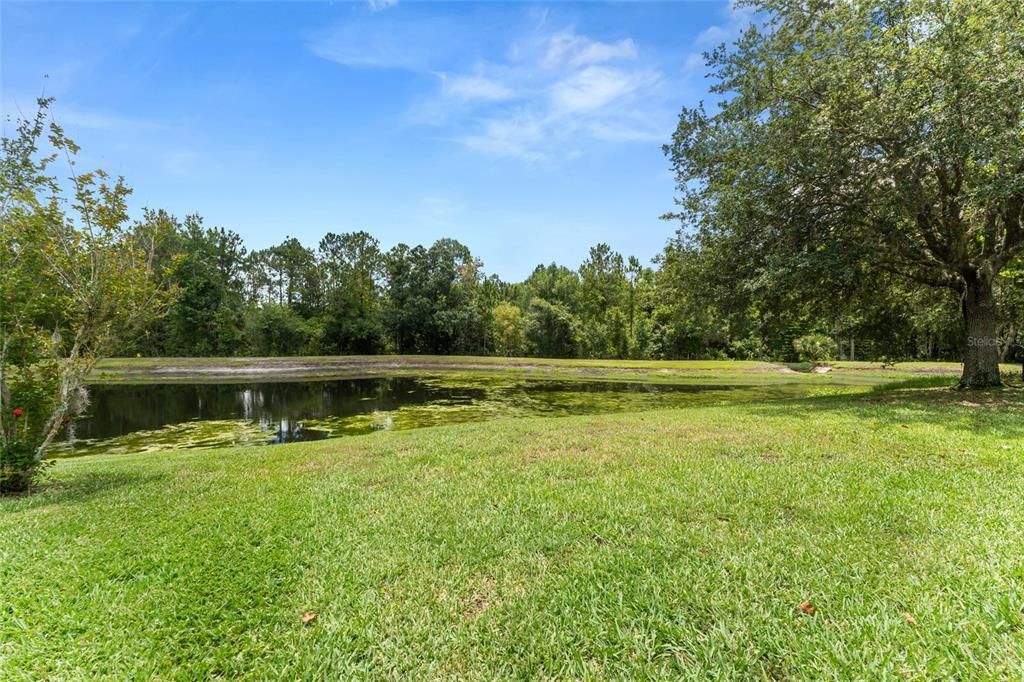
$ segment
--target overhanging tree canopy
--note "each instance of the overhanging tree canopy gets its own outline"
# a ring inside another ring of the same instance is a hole
[[[787,267],[822,278],[822,272],[893,271],[924,285],[949,288],[960,296],[967,337],[962,386],[981,387],[1000,383],[993,283],[1024,243],[1021,224],[1024,205],[1024,7],[1016,0],[803,0],[759,0],[747,3],[759,11],[764,21],[750,28],[732,48],[722,47],[707,55],[715,93],[723,97],[716,114],[701,108],[683,110],[672,144],[666,146],[682,193],[680,217],[696,225],[701,240],[728,239],[757,261],[758,268]],[[801,283],[810,289],[821,283],[808,276]]]

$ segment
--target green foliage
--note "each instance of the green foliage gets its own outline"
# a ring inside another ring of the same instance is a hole
[[[366,232],[340,234],[329,233],[321,241],[319,247],[319,264],[324,281],[325,301],[322,313],[324,324],[324,348],[326,352],[370,354],[381,352],[385,347],[385,333],[382,315],[381,288],[379,283],[383,276],[384,258],[377,240]]]
[[[837,351],[835,342],[831,337],[821,334],[809,334],[794,339],[792,343],[794,350],[801,361],[819,364],[835,359]]]
[[[734,341],[730,344],[730,356],[735,359],[742,360],[761,360],[766,359],[767,353],[761,339],[754,337],[747,338]]]
[[[387,282],[384,301],[384,319],[395,350],[404,353],[448,353],[467,352],[482,346],[486,339],[485,318],[487,313],[475,301],[479,288],[482,264],[472,256],[468,248],[453,239],[441,239],[428,248],[419,246],[411,248],[401,243],[386,254],[385,267]]]
[[[752,3],[762,24],[752,27],[731,47],[722,47],[707,54],[713,93],[721,98],[715,113],[685,108],[671,144],[666,146],[682,196],[678,216],[695,235],[701,252],[711,257],[716,275],[765,314],[788,310],[813,318],[830,312],[838,318],[857,318],[861,290],[873,301],[887,297],[890,272],[907,282],[950,289],[962,299],[963,324],[943,331],[983,342],[962,342],[965,385],[978,386],[998,382],[994,286],[999,275],[1024,245],[1024,135],[1024,53],[1008,46],[1024,44],[1024,20],[1018,0],[789,3],[785,0],[759,0]]]
[[[643,266],[635,256],[625,259],[604,244],[596,245],[578,270],[555,264],[537,267],[524,282],[510,283],[482,272],[482,263],[461,243],[444,239],[428,247],[399,245],[384,254],[375,238],[365,232],[326,235],[314,252],[290,237],[283,244],[249,254],[233,232],[205,227],[196,215],[179,221],[163,212],[148,212],[140,225],[161,234],[153,266],[166,291],[175,294],[165,316],[145,319],[133,345],[126,345],[121,354],[213,356],[312,353],[345,354],[410,353],[654,359],[694,358],[795,359],[791,341],[812,329],[832,329],[846,357],[871,358],[882,354],[929,359],[953,357],[964,344],[948,327],[957,324],[959,310],[955,300],[939,292],[909,288],[894,278],[876,274],[869,283],[845,282],[845,297],[822,296],[822,301],[806,300],[785,280],[758,277],[757,286],[734,279],[742,266],[722,243],[700,243],[682,235],[668,243],[655,269]],[[999,286],[1000,301],[1013,301],[1009,284]],[[999,318],[1007,333],[1015,328],[1009,318]]]
[[[525,326],[525,339],[530,352],[544,357],[563,358],[575,357],[579,346],[579,321],[565,305],[551,302],[539,297],[531,301],[527,310]]]
[[[0,390],[6,390],[7,398],[0,401],[6,413],[1,421],[3,432],[0,436],[0,494],[25,491],[44,469],[47,462],[36,457],[36,450],[45,437],[49,419],[58,406],[59,368],[55,360],[48,359],[26,364],[11,364],[4,374],[4,385]]]
[[[3,672],[4,679],[331,679],[1016,680],[1024,666],[1021,559],[1024,542],[1024,406],[1014,390],[970,406],[954,391],[903,391],[865,397],[846,396],[548,419],[509,419],[291,445],[60,460],[49,474],[57,483],[34,496],[0,500]],[[817,611],[812,617],[798,609],[808,599]]]
[[[124,338],[160,310],[168,292],[158,288],[154,275],[155,245],[163,240],[159,225],[130,225],[127,214],[127,198],[131,191],[120,177],[112,182],[103,171],[80,172],[74,163],[78,147],[48,115],[52,100],[40,99],[35,117],[18,122],[13,138],[3,137],[0,159],[0,304],[0,455],[4,493],[27,488],[57,433],[85,408],[84,379],[99,358],[126,343]],[[59,155],[66,159],[71,176],[67,190],[50,173],[49,167]],[[45,155],[42,146],[47,146],[53,153]]]
[[[284,356],[315,355],[319,353],[324,329],[314,320],[306,320],[299,313],[289,306],[276,303],[266,303],[260,306],[252,308],[247,312],[246,329],[249,354],[257,356]]]
[[[163,338],[159,354],[198,356],[230,355],[236,353],[242,337],[242,297],[240,292],[245,249],[238,234],[222,229],[204,228],[200,216],[187,216],[182,226],[170,216],[178,242],[169,280],[178,293],[162,321]]]
[[[491,310],[492,322],[491,330],[495,352],[499,355],[510,356],[516,356],[522,354],[524,339],[524,330],[523,311],[517,306],[508,302],[501,302]]]

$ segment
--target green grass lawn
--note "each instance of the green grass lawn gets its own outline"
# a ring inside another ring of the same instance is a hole
[[[898,363],[891,367],[875,362],[832,362],[833,371],[825,378],[805,371],[809,366],[753,361],[719,360],[696,360],[649,361],[643,360],[520,358],[464,356],[397,355],[368,356],[327,356],[250,358],[108,358],[98,364],[91,377],[93,383],[154,383],[177,382],[185,383],[254,380],[271,377],[277,380],[300,380],[430,373],[471,373],[477,375],[488,373],[532,378],[637,381],[664,383],[698,383],[769,384],[777,382],[781,374],[789,381],[810,380],[818,383],[832,381],[845,384],[874,384],[923,375],[959,376],[960,363],[920,362]],[[1002,365],[1003,372],[1020,377],[1020,366]]]
[[[283,446],[81,458],[57,462],[43,491],[0,502],[0,679],[167,678],[339,679],[366,678],[981,679],[1021,679],[1024,670],[1024,394],[1016,388],[979,395],[932,389],[600,416],[503,420]]]

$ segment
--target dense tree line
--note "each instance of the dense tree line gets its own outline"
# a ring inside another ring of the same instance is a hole
[[[149,211],[140,225],[161,236],[154,266],[170,296],[164,315],[147,319],[121,352],[151,356],[251,356],[403,353],[654,359],[703,358],[798,360],[793,340],[809,334],[823,334],[833,341],[830,355],[837,358],[956,359],[964,349],[957,300],[944,292],[911,287],[898,278],[865,277],[837,268],[823,274],[813,297],[786,277],[808,274],[755,269],[739,244],[696,240],[682,228],[650,267],[598,243],[580,266],[540,265],[522,282],[507,282],[486,273],[482,261],[460,242],[444,238],[428,246],[400,244],[386,250],[369,232],[328,233],[313,247],[290,237],[273,247],[252,251],[229,229],[207,227],[197,215],[180,220],[162,211]],[[996,289],[1001,301],[1002,357],[1008,360],[1020,353],[1015,345],[1024,317],[1024,299],[1012,276]]]

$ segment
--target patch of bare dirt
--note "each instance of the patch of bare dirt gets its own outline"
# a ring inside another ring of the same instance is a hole
[[[471,620],[477,617],[492,605],[496,597],[496,582],[489,576],[478,576],[473,579],[471,588],[461,601],[461,614],[464,619]]]

